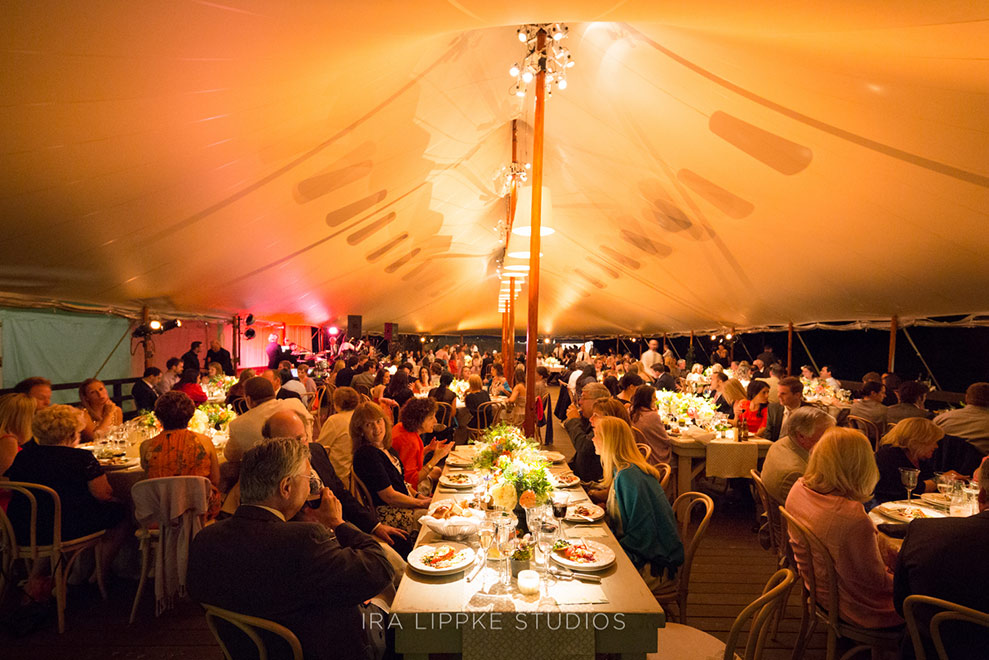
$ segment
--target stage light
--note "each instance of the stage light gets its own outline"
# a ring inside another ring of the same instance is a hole
[[[161,321],[156,319],[149,322],[149,327],[151,331],[158,332],[162,330],[162,325]]]
[[[244,335],[245,339],[249,340],[253,339],[256,335],[256,332],[254,328],[249,328],[245,331]]]
[[[330,326],[328,330],[328,334],[331,336],[336,336],[338,335],[340,331],[338,327],[334,326]]]
[[[161,331],[164,332],[180,327],[181,327],[182,323],[180,319],[174,319],[163,323]]]
[[[246,326],[250,326],[254,324],[255,323],[255,319],[254,315],[249,313],[246,317],[244,321]]]

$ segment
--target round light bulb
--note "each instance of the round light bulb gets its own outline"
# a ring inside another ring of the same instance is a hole
[[[513,65],[510,69],[509,74],[513,77],[517,77],[519,74],[519,69],[517,65]]]
[[[567,83],[566,79],[560,79],[558,83],[558,87],[562,90],[567,88]]]
[[[522,74],[522,78],[523,82],[527,83],[531,82],[533,78],[533,74],[529,71],[526,71]]]
[[[518,32],[518,37],[521,43],[522,42],[526,42],[527,38],[525,32],[525,31],[520,29]]]

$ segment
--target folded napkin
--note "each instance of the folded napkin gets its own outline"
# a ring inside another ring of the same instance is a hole
[[[712,441],[707,444],[706,455],[706,476],[710,477],[731,478],[750,476],[750,470],[757,469],[759,445],[754,442],[739,442],[723,440],[724,441]]]
[[[570,528],[565,531],[566,536],[570,538],[586,538],[607,537],[608,534],[603,527],[597,526],[579,526]]]
[[[552,594],[558,605],[578,605],[607,603],[609,602],[601,585],[575,581],[557,581],[551,589]]]

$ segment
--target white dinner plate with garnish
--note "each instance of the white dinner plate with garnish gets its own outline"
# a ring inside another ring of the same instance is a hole
[[[575,571],[594,571],[603,569],[614,563],[616,558],[615,553],[609,546],[593,541],[585,539],[581,540],[559,540],[551,553],[552,559],[559,564]],[[559,547],[565,544],[567,547]]]
[[[470,467],[473,463],[473,458],[468,456],[451,452],[447,457],[446,464],[451,467]]]
[[[921,507],[916,505],[896,502],[888,502],[875,507],[874,510],[884,516],[896,521],[908,523],[915,519],[932,518],[945,518],[945,514],[927,506]]]
[[[566,515],[564,520],[573,523],[594,523],[603,519],[605,511],[602,507],[591,503],[584,502],[579,504],[568,506]]]
[[[560,474],[550,474],[550,480],[554,487],[559,488],[571,488],[580,485],[580,478],[572,473],[564,473]]]
[[[444,473],[439,479],[439,484],[450,488],[461,489],[466,489],[473,488],[478,482],[478,477],[473,474],[462,472]]]
[[[544,459],[552,463],[560,463],[564,461],[565,457],[562,453],[553,451],[548,451],[544,450],[538,452]]]
[[[408,556],[408,563],[411,568],[421,573],[429,575],[449,575],[463,570],[472,564],[475,558],[475,551],[470,547],[461,543],[449,541],[421,545],[415,548]]]

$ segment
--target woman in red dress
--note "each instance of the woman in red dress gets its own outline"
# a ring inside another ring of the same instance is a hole
[[[747,399],[741,402],[739,416],[747,425],[750,434],[761,437],[765,434],[768,418],[768,404],[769,384],[760,380],[751,380],[747,388]]]

